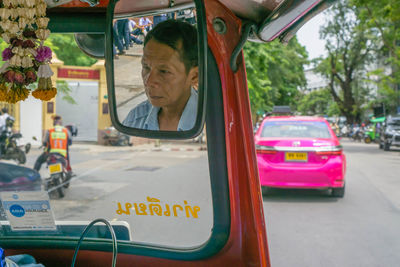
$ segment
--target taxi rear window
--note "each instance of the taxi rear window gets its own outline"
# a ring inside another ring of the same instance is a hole
[[[329,131],[326,123],[317,121],[271,121],[263,123],[263,128],[261,133],[261,137],[271,138],[276,137],[301,138],[331,138],[331,135]]]

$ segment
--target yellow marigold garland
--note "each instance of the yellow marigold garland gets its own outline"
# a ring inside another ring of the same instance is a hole
[[[7,61],[0,69],[0,101],[15,103],[19,101],[24,100],[29,96],[30,90],[26,88],[30,84],[35,82],[39,79],[38,88],[31,95],[42,100],[49,100],[56,95],[56,88],[52,87],[51,78],[53,74],[49,66],[52,53],[51,49],[43,45],[44,41],[48,38],[50,32],[47,28],[49,20],[46,16],[46,4],[44,0],[4,0],[0,2],[0,34],[4,41],[10,45],[2,52],[3,61]]]
[[[6,102],[8,93],[7,91],[8,91],[7,87],[3,84],[0,84],[0,101],[2,102]]]
[[[50,79],[40,78],[38,83],[38,87],[34,92],[33,90],[32,95],[36,98],[46,101],[50,100],[51,99],[55,96],[57,92],[56,88],[52,87],[52,84]]]

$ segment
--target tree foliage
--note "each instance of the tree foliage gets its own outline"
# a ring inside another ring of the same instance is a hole
[[[340,115],[340,111],[336,103],[333,99],[329,89],[325,88],[325,89],[316,90],[306,94],[301,95],[298,103],[297,110],[303,115],[321,115],[336,116]]]
[[[47,40],[45,44],[49,46],[54,52],[60,60],[64,62],[65,65],[86,66],[90,66],[94,64],[97,60],[84,54],[77,45],[74,38],[74,34],[51,34]]]
[[[397,106],[400,106],[400,25],[400,1],[396,0],[351,0],[351,3],[355,5],[359,11],[358,18],[366,27],[375,33],[379,41],[380,46],[377,52],[381,63],[377,68],[370,72],[370,81],[376,83],[379,89],[378,93],[382,97],[377,101],[385,102],[390,111],[394,112]],[[372,79],[377,76],[379,79]]]
[[[253,118],[256,118],[257,114],[260,115],[267,111],[271,111],[274,105],[287,105],[296,106],[296,97],[300,87],[305,87],[306,83],[303,66],[308,63],[307,58],[307,54],[305,48],[299,44],[295,37],[285,46],[277,41],[265,44],[247,42],[244,48],[244,55],[246,63],[247,77],[250,99],[252,110]]]
[[[328,17],[330,18],[327,24],[320,28],[320,33],[321,37],[326,40],[326,49],[328,53],[327,57],[318,60],[316,71],[328,80],[328,87],[341,113],[346,117],[348,122],[360,121],[363,107],[368,100],[369,93],[372,86],[365,82],[367,68],[374,58],[373,55],[377,44],[374,32],[369,29],[358,18],[358,10],[345,1],[340,1],[329,12]]]

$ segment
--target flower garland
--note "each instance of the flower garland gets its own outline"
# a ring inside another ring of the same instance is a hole
[[[52,52],[50,48],[43,45],[44,41],[48,38],[50,32],[47,28],[49,20],[46,16],[46,3],[42,0],[3,0],[0,9],[0,34],[4,41],[9,45],[2,53],[3,61],[6,61],[0,69],[0,101],[15,103],[21,100],[25,100],[29,95],[31,91],[26,87],[38,80],[38,88],[31,93],[34,97],[46,101],[52,99],[57,93],[56,88],[52,87],[51,77],[53,73],[50,68],[49,64],[52,57]]]

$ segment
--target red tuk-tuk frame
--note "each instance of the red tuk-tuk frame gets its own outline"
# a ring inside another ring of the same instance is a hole
[[[244,30],[243,21],[237,15],[255,19],[252,23],[261,24],[261,17],[279,8],[284,1],[265,1],[261,4],[256,1],[205,0],[203,3],[205,7],[208,45],[210,53],[208,59],[208,81],[207,112],[206,116],[208,149],[211,174],[215,168],[222,177],[215,177],[211,175],[213,191],[220,190],[217,198],[213,193],[213,201],[225,202],[226,212],[214,215],[225,217],[225,225],[214,225],[213,231],[218,231],[218,227],[223,228],[226,233],[215,239],[216,245],[208,244],[213,250],[208,256],[194,255],[189,249],[185,253],[192,256],[179,258],[164,256],[174,252],[166,248],[154,249],[154,253],[141,253],[129,254],[122,251],[118,255],[117,266],[269,266],[270,263],[263,210],[263,203],[259,180],[253,136],[250,106],[243,55],[241,51],[232,62],[232,56],[236,51],[239,43],[243,41],[242,35]],[[0,241],[0,246],[6,249],[7,255],[28,253],[47,266],[60,266],[69,265],[74,251],[64,246],[62,241],[41,246],[38,238],[30,240],[12,239]],[[84,247],[79,251],[77,266],[109,266],[111,259],[112,250],[108,249],[89,250]],[[59,12],[54,12],[53,17],[69,15],[62,10],[81,10],[85,12],[90,9],[87,5],[76,0],[58,8]],[[109,1],[102,0],[93,10],[101,11],[98,16],[103,16]],[[223,32],[215,25],[217,21],[223,22],[226,26]],[[126,0],[122,0],[123,4],[133,3]],[[247,4],[247,9],[240,8]],[[136,1],[140,4],[146,1]],[[91,23],[89,18],[86,23]]]

